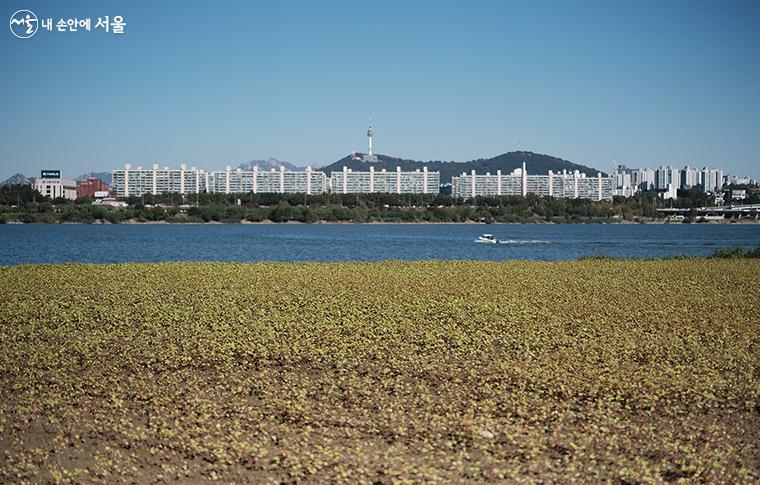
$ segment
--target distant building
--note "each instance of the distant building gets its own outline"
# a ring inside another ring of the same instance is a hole
[[[677,197],[677,186],[674,184],[668,184],[667,188],[666,189],[659,192],[659,196],[665,200],[678,198]]]
[[[738,176],[728,176],[728,184],[741,185],[755,185],[758,183],[750,177],[746,176],[742,177]]]
[[[63,198],[73,200],[77,199],[77,185],[74,180],[62,179],[60,170],[42,170],[40,178],[34,179],[33,187],[44,196],[52,198]]]
[[[700,184],[704,192],[716,192],[722,190],[724,174],[722,170],[713,168],[704,167],[700,173]]]
[[[620,187],[622,188],[617,188],[613,190],[613,195],[616,196],[627,197],[631,197],[637,194],[639,191],[637,188],[633,187]]]
[[[628,196],[625,194],[635,192],[633,185],[633,171],[629,169],[624,165],[618,165],[612,175],[615,180],[614,195],[621,195]]]
[[[679,181],[681,189],[690,189],[699,186],[699,171],[695,168],[689,167],[687,164],[680,172],[680,179]]]
[[[326,175],[320,171],[315,171],[308,167],[302,171],[289,171],[281,166],[279,171],[273,169],[269,171],[260,171],[256,166],[253,171],[233,170],[228,165],[225,171],[216,171],[208,173],[206,183],[207,191],[211,193],[222,193],[226,194],[235,193],[270,193],[293,194],[300,193],[309,195],[326,193],[329,185]]]
[[[86,179],[77,181],[76,190],[76,194],[77,198],[87,197],[94,198],[97,191],[98,192],[107,192],[110,190],[108,185],[98,178],[91,177]]]
[[[655,170],[655,189],[659,191],[668,191],[670,185],[678,187],[680,183],[679,171],[675,168],[671,166],[664,166],[664,165]]]
[[[226,194],[235,193],[288,193],[321,194],[327,191],[329,186],[326,175],[320,171],[315,171],[308,167],[303,171],[289,171],[282,167],[278,170],[260,171],[256,166],[253,170],[245,171],[240,169],[234,170],[229,166],[223,171],[206,172],[192,167],[188,169],[186,165],[181,165],[179,169],[164,168],[160,170],[157,164],[151,169],[136,168],[132,169],[130,164],[126,164],[124,170],[113,170],[113,189],[118,197],[141,196],[145,194],[177,193],[185,195],[205,192]]]
[[[118,208],[127,208],[127,203],[123,201],[118,200],[109,198],[102,198],[96,199],[93,203],[93,205],[108,206]]]
[[[661,193],[663,197],[669,198],[678,189],[688,189],[699,188],[705,192],[718,192],[734,178],[727,176],[721,169],[704,167],[701,171],[687,165],[680,170],[670,166],[663,165],[655,170],[647,169],[629,169],[619,164],[613,173],[615,180],[615,195],[629,196],[641,191],[656,190]]]
[[[532,175],[527,173],[526,164],[506,176],[499,170],[495,173],[477,174],[475,170],[452,178],[452,195],[465,199],[484,196],[499,196],[503,195],[524,196],[531,194],[561,198],[585,198],[593,200],[612,200],[614,183],[613,177],[603,177],[601,173],[594,177],[589,177],[577,171],[570,173],[566,171],[557,174],[550,170],[547,175]]]
[[[655,185],[655,171],[648,168],[643,168],[645,169],[640,169],[635,172],[636,174],[635,180],[632,180],[633,186],[638,188],[639,191],[649,191],[654,189]]]
[[[640,190],[639,186],[641,177],[640,175],[640,171],[636,169],[630,169],[623,165],[617,165],[612,175],[614,182],[613,196],[619,196],[628,197],[632,196]]]
[[[179,169],[172,169],[166,167],[160,170],[158,164],[154,164],[152,169],[144,169],[139,166],[132,170],[131,164],[125,164],[124,170],[113,170],[112,175],[113,190],[118,197],[141,196],[147,194],[176,193],[185,194],[194,194],[205,190],[204,172],[193,167],[188,170],[186,165],[182,164]]]
[[[422,170],[410,171],[403,171],[397,166],[395,171],[390,172],[385,170],[376,171],[374,166],[370,166],[368,171],[353,171],[344,166],[342,171],[333,172],[330,179],[331,191],[338,194],[361,193],[392,193],[403,194],[407,193],[426,194],[438,194],[440,189],[440,172],[431,172],[424,166]]]

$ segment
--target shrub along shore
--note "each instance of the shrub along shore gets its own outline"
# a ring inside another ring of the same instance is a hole
[[[0,481],[128,482],[220,480],[230,482],[302,481],[341,482],[447,481],[652,482],[684,480],[713,483],[751,483],[760,479],[760,260],[705,258],[682,260],[590,260],[552,263],[522,261],[497,263],[467,261],[355,263],[177,263],[102,265],[25,265],[0,268]]]
[[[192,196],[177,194],[164,194],[125,198],[128,208],[117,208],[95,204],[88,198],[71,201],[45,198],[27,186],[0,187],[0,223],[153,223],[157,222],[182,223],[300,222],[305,223],[328,222],[433,222],[562,223],[662,222],[668,218],[656,211],[658,207],[696,208],[712,204],[703,192],[687,191],[680,199],[664,201],[654,193],[645,193],[629,198],[616,197],[613,201],[543,197],[530,194],[525,197],[513,196],[481,197],[468,201],[442,194],[329,194],[313,195],[291,194],[199,194]],[[685,220],[691,222],[705,222],[694,210]],[[730,222],[759,221],[751,219],[737,219]]]

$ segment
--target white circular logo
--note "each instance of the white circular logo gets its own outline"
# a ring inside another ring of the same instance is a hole
[[[34,12],[27,10],[18,10],[11,16],[10,23],[10,28],[13,35],[19,38],[28,38],[34,36],[38,28],[38,19]]]

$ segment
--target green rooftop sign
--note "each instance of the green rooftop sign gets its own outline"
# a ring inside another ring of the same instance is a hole
[[[61,178],[61,171],[59,170],[41,170],[41,178]]]

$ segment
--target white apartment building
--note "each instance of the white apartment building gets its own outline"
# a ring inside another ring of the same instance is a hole
[[[156,163],[150,170],[139,167],[132,169],[131,164],[126,164],[123,170],[112,171],[113,180],[112,185],[118,197],[141,196],[145,194],[177,193],[181,194],[210,193],[291,193],[320,194],[325,192],[329,185],[324,172],[313,171],[309,166],[305,171],[286,171],[282,166],[280,171],[259,171],[257,167],[252,171],[232,170],[229,165],[224,171],[205,172],[194,167],[188,169],[183,163],[178,170],[167,167],[160,169]]]
[[[698,186],[700,182],[699,171],[695,168],[689,167],[687,164],[680,172],[680,188],[687,189]]]
[[[160,169],[158,164],[153,164],[152,169],[145,169],[139,166],[134,169],[128,162],[122,170],[112,170],[112,187],[118,197],[141,196],[147,194],[176,193],[185,194],[192,194],[201,192],[205,190],[205,173],[195,167],[188,168],[183,163],[178,170],[167,167]]]
[[[746,185],[755,185],[757,181],[748,176],[727,176],[727,184]]]
[[[375,170],[373,166],[369,166],[369,171],[353,171],[344,166],[342,171],[332,172],[330,179],[331,191],[338,194],[361,193],[401,193],[438,194],[440,187],[440,172],[431,172],[424,166],[422,170],[410,171],[401,171],[401,167],[396,167],[396,171]]]
[[[658,190],[668,190],[669,186],[672,185],[678,187],[680,184],[680,175],[678,169],[671,166],[666,166],[662,165],[655,172],[655,188]]]
[[[629,189],[633,187],[632,181],[633,177],[633,172],[624,168],[623,170],[619,170],[613,173],[613,177],[615,178],[615,185],[616,189]]]
[[[525,162],[521,168],[515,169],[512,173],[505,175],[499,170],[495,173],[477,174],[475,170],[452,178],[452,195],[466,199],[483,196],[500,196],[504,195],[525,196],[530,193],[540,196],[551,196],[561,198],[587,198],[593,200],[612,200],[614,183],[613,177],[602,177],[601,172],[595,177],[589,177],[577,171],[569,174],[566,170],[559,174],[549,170],[548,175],[528,175]]]
[[[719,169],[705,167],[700,170],[687,165],[680,169],[663,165],[655,170],[647,169],[628,169],[620,165],[613,174],[615,178],[615,195],[632,195],[640,191],[655,190],[665,193],[664,197],[669,198],[675,197],[673,190],[699,187],[706,192],[716,192],[721,190],[725,180],[724,172]]]
[[[655,186],[655,171],[648,168],[640,169],[632,171],[632,187],[640,191],[646,191],[653,190]]]
[[[233,170],[228,165],[225,171],[209,172],[207,179],[207,192],[212,193],[279,193],[283,194],[300,193],[309,195],[325,193],[329,186],[326,175],[320,171],[315,171],[308,167],[303,171],[288,171],[282,166],[280,170],[260,171],[256,166],[253,171]]]
[[[723,170],[712,168],[704,167],[699,174],[700,179],[699,182],[705,192],[716,192],[722,190],[724,175]]]
[[[665,198],[677,198],[677,189],[690,189],[698,187],[705,192],[720,192],[725,184],[731,177],[726,176],[721,169],[705,167],[701,170],[686,165],[680,170],[670,166],[661,165],[657,170],[645,169],[629,169],[620,164],[613,173],[615,180],[615,195],[631,196],[641,191],[656,190]]]

